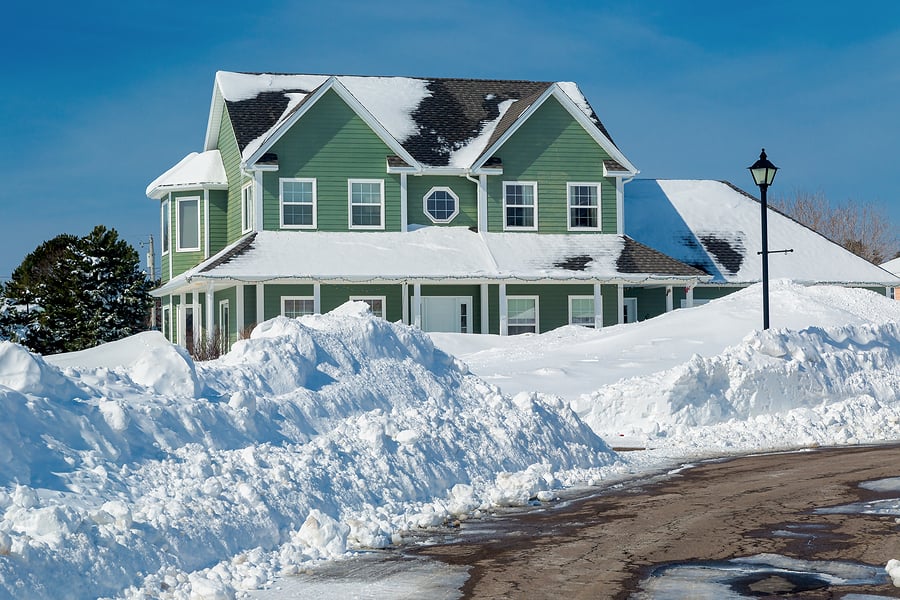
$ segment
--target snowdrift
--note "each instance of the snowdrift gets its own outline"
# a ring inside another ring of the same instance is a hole
[[[374,318],[364,303],[351,303],[329,315],[267,321],[219,360],[198,364],[153,333],[85,352],[42,359],[13,344],[0,344],[0,399],[7,414],[0,428],[0,597],[61,598],[130,597],[227,598],[315,560],[339,556],[355,547],[386,547],[403,529],[431,525],[497,504],[522,504],[537,496],[550,499],[553,489],[615,469],[616,456],[562,401],[527,393],[509,397],[467,372],[465,365],[440,351],[419,330]]]

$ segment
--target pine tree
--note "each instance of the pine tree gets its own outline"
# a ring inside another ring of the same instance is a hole
[[[47,354],[78,350],[125,337],[144,330],[151,301],[149,291],[152,285],[139,269],[139,254],[113,230],[98,226],[84,238],[61,235],[41,245],[25,259],[4,288],[4,294],[13,308],[0,315],[0,335],[21,343],[33,351]]]

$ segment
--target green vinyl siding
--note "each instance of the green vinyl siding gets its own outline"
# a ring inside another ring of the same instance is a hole
[[[568,296],[593,296],[593,284],[560,284],[526,285],[507,285],[506,292],[507,296],[539,296],[539,322],[540,332],[546,332],[568,324]],[[601,285],[601,297],[603,305],[603,326],[610,326],[618,323],[617,299],[618,295],[617,285]],[[490,333],[499,333],[499,286],[492,284],[489,288],[489,325]]]
[[[392,322],[400,321],[402,317],[402,286],[398,284],[394,285],[379,285],[375,284],[355,285],[349,284],[345,285],[321,285],[321,312],[326,313],[348,301],[351,296],[355,297],[384,296],[386,303],[386,320]]]
[[[241,189],[243,185],[249,178],[241,174],[241,156],[228,112],[227,106],[223,106],[222,114],[217,143],[222,159],[228,182],[227,198],[226,245],[238,239],[241,235]]]
[[[463,177],[443,176],[419,176],[407,178],[408,216],[409,224],[426,225],[443,225],[469,227],[477,227],[477,185]],[[433,187],[444,187],[449,188],[459,197],[459,213],[450,223],[434,223],[424,211],[424,199]]]
[[[635,298],[637,302],[637,320],[642,321],[657,316],[666,312],[666,287],[643,288],[637,287],[626,287],[623,291],[624,297],[628,297]]]
[[[495,154],[503,161],[503,175],[488,177],[488,219],[490,231],[503,231],[504,222],[503,205],[503,181],[537,182],[538,231],[548,233],[567,233],[568,227],[567,184],[571,182],[600,183],[601,233],[617,233],[615,178],[603,178],[603,161],[611,158],[555,98],[550,97],[503,145]]]
[[[395,154],[334,91],[329,91],[273,145],[271,151],[278,155],[279,168],[278,172],[265,172],[263,176],[264,214],[264,229],[275,230],[280,227],[279,178],[315,178],[317,191],[317,229],[323,231],[348,231],[348,179],[375,179],[384,181],[385,215],[385,231],[400,231],[400,176],[386,174],[386,156]]]
[[[246,285],[243,287],[244,305],[244,318],[243,325],[239,333],[242,337],[245,332],[248,333],[258,324],[256,321],[256,285]]]
[[[228,195],[226,191],[222,190],[209,190],[209,221],[210,253],[214,254],[225,247],[228,243],[227,226]]]
[[[693,294],[695,300],[712,300],[726,296],[743,288],[744,287],[722,286],[695,286]],[[687,296],[685,287],[680,286],[673,287],[673,308],[677,309],[682,306],[682,302]],[[644,314],[639,305],[639,314]]]
[[[281,315],[281,298],[285,296],[294,296],[313,297],[314,293],[314,286],[311,284],[270,284],[264,286],[264,315],[265,319],[270,319],[275,317]]]

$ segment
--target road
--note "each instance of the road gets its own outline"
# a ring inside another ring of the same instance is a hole
[[[464,522],[460,533],[448,543],[404,549],[404,553],[430,557],[453,566],[469,567],[469,577],[462,589],[464,598],[557,598],[625,599],[640,589],[640,583],[654,567],[671,562],[711,561],[771,553],[811,560],[854,561],[871,565],[879,572],[889,558],[900,558],[900,531],[894,517],[856,514],[816,514],[814,509],[888,496],[857,487],[860,481],[900,476],[900,446],[820,449],[808,452],[754,456],[701,464],[664,480],[625,486],[552,509],[504,515],[495,519]],[[852,593],[897,597],[899,591],[880,575],[880,583],[803,590],[776,578],[758,584],[754,595],[764,595],[769,584],[769,597],[825,599]],[[793,531],[798,535],[785,535],[778,532]]]

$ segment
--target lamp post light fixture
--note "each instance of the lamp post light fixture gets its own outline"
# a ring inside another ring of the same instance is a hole
[[[767,233],[767,189],[772,183],[778,168],[768,160],[764,149],[762,149],[759,159],[749,169],[756,185],[760,188],[761,204],[761,233],[762,249],[760,253],[762,257],[763,314],[763,329],[769,329],[769,292],[768,269],[768,254],[769,256]]]

